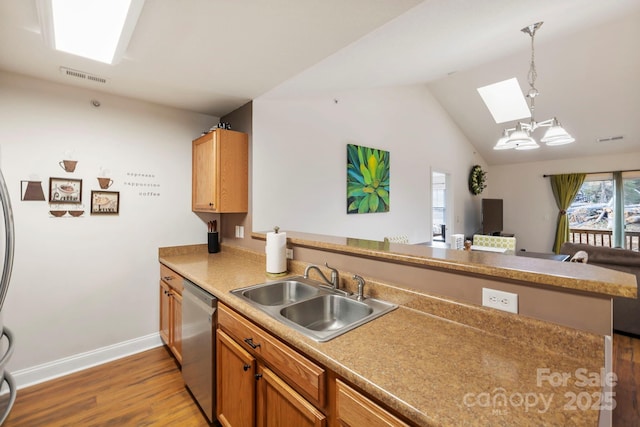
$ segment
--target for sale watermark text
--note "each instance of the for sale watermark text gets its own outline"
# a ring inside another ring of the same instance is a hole
[[[615,392],[611,391],[617,383],[617,374],[602,369],[596,372],[583,368],[577,369],[573,372],[564,372],[552,371],[548,368],[537,368],[536,373],[536,387],[552,388],[569,387],[573,390],[562,393],[533,391],[525,392],[508,392],[502,387],[495,388],[492,392],[466,393],[463,398],[463,404],[468,407],[475,407],[490,408],[494,415],[508,415],[510,408],[522,408],[525,412],[534,411],[541,413],[545,413],[549,411],[555,398],[563,403],[562,410],[566,411],[605,410],[612,410],[616,408]]]

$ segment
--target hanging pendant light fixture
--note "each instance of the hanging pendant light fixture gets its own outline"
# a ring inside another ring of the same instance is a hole
[[[563,128],[558,120],[554,117],[552,121],[551,125],[541,140],[543,142],[547,145],[551,146],[568,144],[576,140]]]
[[[515,145],[511,142],[509,134],[507,130],[505,129],[502,136],[498,141],[494,148],[494,150],[503,150],[515,148]]]
[[[536,129],[542,127],[549,127],[540,141],[549,146],[563,145],[576,141],[561,125],[556,117],[539,122],[534,119],[535,99],[540,93],[535,86],[537,75],[535,64],[535,56],[534,39],[536,31],[542,26],[543,22],[538,22],[522,29],[521,31],[529,35],[531,39],[531,55],[530,68],[528,74],[528,82],[530,87],[526,95],[531,116],[529,122],[518,122],[514,128],[504,129],[503,134],[494,147],[494,150],[503,150],[507,149],[526,150],[536,149],[540,146],[531,135]]]

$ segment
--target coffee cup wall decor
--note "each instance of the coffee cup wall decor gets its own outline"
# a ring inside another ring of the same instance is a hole
[[[98,177],[97,179],[99,183],[101,189],[107,189],[113,184],[113,180],[109,178],[103,177]]]
[[[59,162],[59,164],[63,170],[70,173],[74,172],[77,164],[77,160],[63,160]]]

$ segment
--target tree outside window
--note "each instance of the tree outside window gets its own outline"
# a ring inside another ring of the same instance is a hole
[[[640,232],[640,177],[626,178],[623,172],[623,190],[624,212],[624,216],[625,232]]]
[[[586,179],[572,204],[567,211],[570,229],[586,233],[590,244],[606,246],[614,246],[612,237],[616,224],[623,224],[623,239],[625,247],[638,251],[638,246],[640,231],[640,171],[622,172],[622,191],[616,191],[613,173],[587,175]],[[624,206],[622,214],[615,211],[617,197],[622,197],[622,203],[617,206]],[[616,221],[617,213],[623,216]]]

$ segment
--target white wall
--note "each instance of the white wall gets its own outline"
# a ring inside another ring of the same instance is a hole
[[[548,177],[544,179],[543,174],[555,174],[585,172],[585,173],[635,169],[640,169],[640,153],[629,153],[624,155],[589,157],[539,162],[522,163],[490,167],[488,176],[490,196],[504,199],[504,231],[516,234],[518,249],[541,252],[551,252],[555,235],[557,216],[558,212]],[[544,147],[540,149],[552,150],[554,148]]]
[[[416,85],[347,92],[323,97],[288,99],[262,97],[253,102],[253,231],[270,230],[276,225],[289,230],[380,240],[387,235],[407,234],[412,242],[431,241],[430,168],[452,174],[454,190],[454,208],[457,219],[449,233],[473,233],[479,225],[477,213],[479,198],[471,196],[467,188],[467,177],[472,164],[485,164],[464,136],[423,85]],[[346,214],[346,147],[349,143],[367,146],[390,151],[390,213]]]
[[[4,322],[16,335],[17,348],[8,366],[9,371],[22,370],[84,352],[158,333],[158,246],[204,243],[206,234],[202,220],[191,212],[191,140],[217,121],[216,117],[201,115],[81,89],[67,87],[6,73],[0,73],[0,163],[10,191],[15,218],[16,244],[14,268],[10,288],[3,308]],[[114,183],[110,190],[120,191],[121,203],[119,216],[84,214],[81,218],[50,217],[48,201],[20,201],[20,180],[41,179],[47,199],[49,177],[65,177],[83,180],[82,201],[88,211],[91,191],[99,189],[97,179],[102,168],[107,168]],[[66,173],[57,164],[71,151],[78,161],[75,173]],[[160,185],[155,187],[124,185],[128,182]],[[156,191],[160,196],[141,196],[140,191]],[[94,97],[103,105],[96,109],[89,104]],[[149,174],[154,177],[130,177],[131,173]]]

